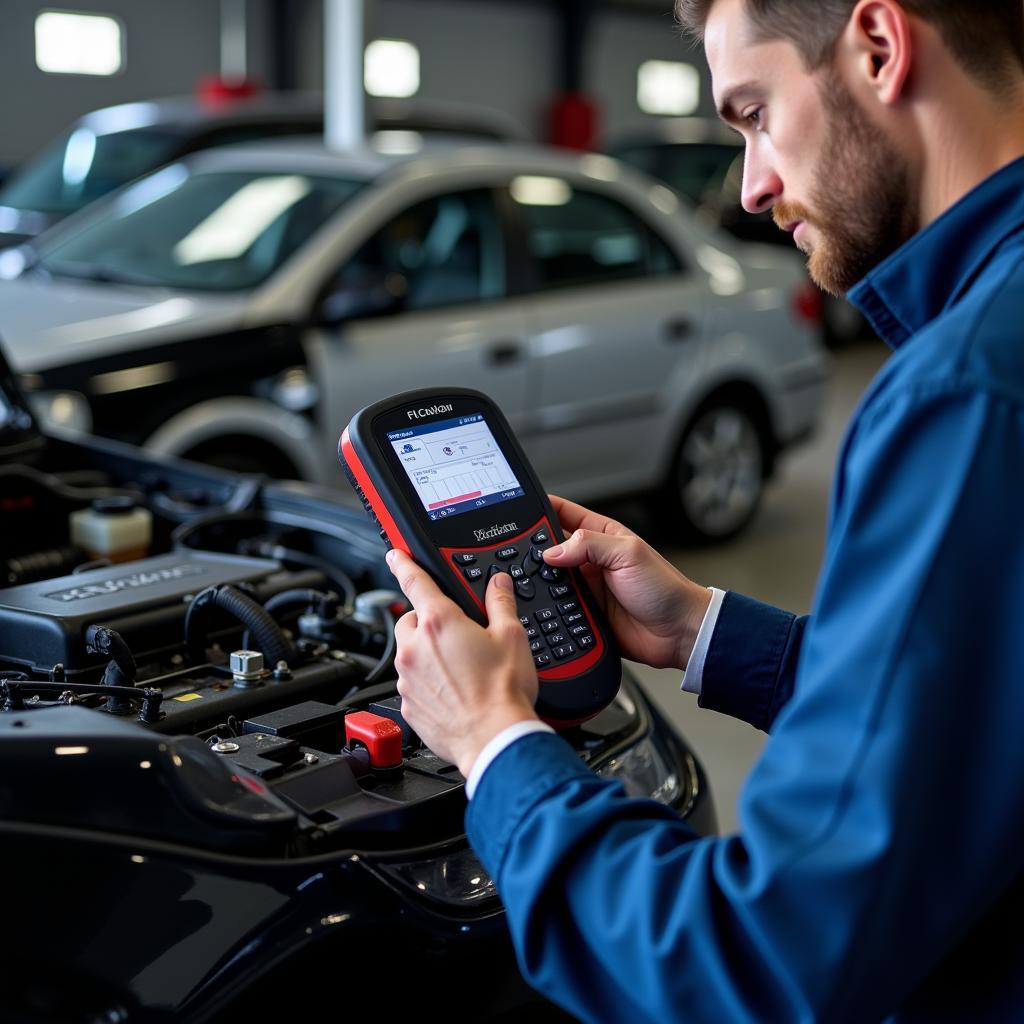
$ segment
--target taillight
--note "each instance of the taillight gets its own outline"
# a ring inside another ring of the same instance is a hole
[[[813,326],[820,326],[823,319],[824,296],[822,292],[811,280],[802,283],[795,291],[793,295],[793,309],[799,319]]]

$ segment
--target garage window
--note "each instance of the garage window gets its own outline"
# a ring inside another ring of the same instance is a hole
[[[598,284],[681,272],[680,262],[665,243],[631,210],[609,197],[573,188],[559,179],[549,179],[560,187],[543,190],[530,179],[530,188],[513,182],[511,194],[519,203],[526,221],[528,248],[534,267],[537,287],[542,290]]]

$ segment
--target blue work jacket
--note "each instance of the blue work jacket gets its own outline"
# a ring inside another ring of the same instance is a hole
[[[875,269],[850,295],[894,352],[858,406],[841,449],[830,509],[827,547],[811,617],[805,620],[732,593],[726,596],[706,660],[700,703],[771,732],[740,796],[738,834],[700,839],[670,810],[652,801],[628,799],[619,784],[594,777],[556,735],[533,734],[511,745],[487,769],[466,814],[469,839],[498,882],[523,973],[535,987],[585,1021],[620,1022],[970,1022],[1024,1022],[1024,257],[1024,159],[999,170]]]

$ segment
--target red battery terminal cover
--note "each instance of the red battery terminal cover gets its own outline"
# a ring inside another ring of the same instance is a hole
[[[378,769],[385,769],[397,767],[402,764],[402,729],[396,722],[366,711],[348,713],[344,718],[346,743],[350,748],[356,745],[364,746],[369,753],[371,767]]]

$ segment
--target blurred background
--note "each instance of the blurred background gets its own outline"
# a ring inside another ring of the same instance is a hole
[[[695,579],[807,612],[824,537],[833,460],[847,418],[886,354],[855,310],[813,288],[789,237],[741,209],[742,140],[716,121],[704,56],[679,35],[666,0],[112,0],[53,9],[29,0],[4,0],[0,38],[0,85],[6,104],[0,152],[0,337],[40,416],[53,428],[90,431],[218,465],[337,487],[336,432],[357,407],[393,391],[440,382],[481,387],[502,403],[548,486],[628,522]],[[673,673],[638,670],[658,702],[690,739],[709,773],[724,829],[736,825],[736,795],[764,739],[748,727],[700,713]]]

